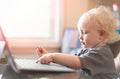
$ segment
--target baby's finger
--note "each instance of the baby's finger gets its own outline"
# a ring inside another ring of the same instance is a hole
[[[41,62],[40,58],[36,60],[36,63],[40,63],[38,62],[42,63]]]
[[[44,54],[48,53],[46,49],[44,47],[40,47],[43,54],[44,52]]]
[[[42,56],[42,52],[40,48],[37,48],[36,51],[39,57],[40,56],[41,57]]]

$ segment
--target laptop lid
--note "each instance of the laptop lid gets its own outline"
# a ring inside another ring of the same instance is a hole
[[[1,57],[3,50],[4,52],[4,54],[6,58],[8,64],[17,72],[19,72],[19,70],[18,70],[16,65],[14,61],[10,50],[11,50],[8,45],[8,42],[5,36],[1,27],[0,28],[0,41],[1,41],[0,45],[1,43],[0,47],[1,51],[0,49],[0,55]],[[4,49],[3,47],[4,44]]]
[[[4,41],[0,41],[0,58],[1,60],[2,56],[5,46],[5,42]]]
[[[5,46],[5,42],[2,31],[1,31],[0,32],[0,58],[1,60],[2,56]],[[0,26],[0,31],[1,29],[1,28]]]

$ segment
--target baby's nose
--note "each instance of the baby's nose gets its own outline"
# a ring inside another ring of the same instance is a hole
[[[81,34],[79,37],[80,41],[84,40],[83,39],[83,36]]]

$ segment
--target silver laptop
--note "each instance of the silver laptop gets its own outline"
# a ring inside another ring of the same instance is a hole
[[[1,39],[5,41],[5,49],[8,50],[4,53],[6,57],[7,63],[12,67],[14,71],[18,73],[22,71],[33,71],[48,72],[75,72],[75,70],[70,68],[68,68],[68,67],[53,63],[49,63],[51,64],[49,65],[38,63],[34,62],[37,60],[29,59],[19,59],[13,58],[11,51],[11,49],[10,49],[6,38],[3,32],[1,26],[0,29],[0,38],[3,38]]]

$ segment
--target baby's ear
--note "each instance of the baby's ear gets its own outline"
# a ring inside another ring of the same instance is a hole
[[[106,32],[103,28],[101,31],[100,29],[100,36],[106,36]]]

